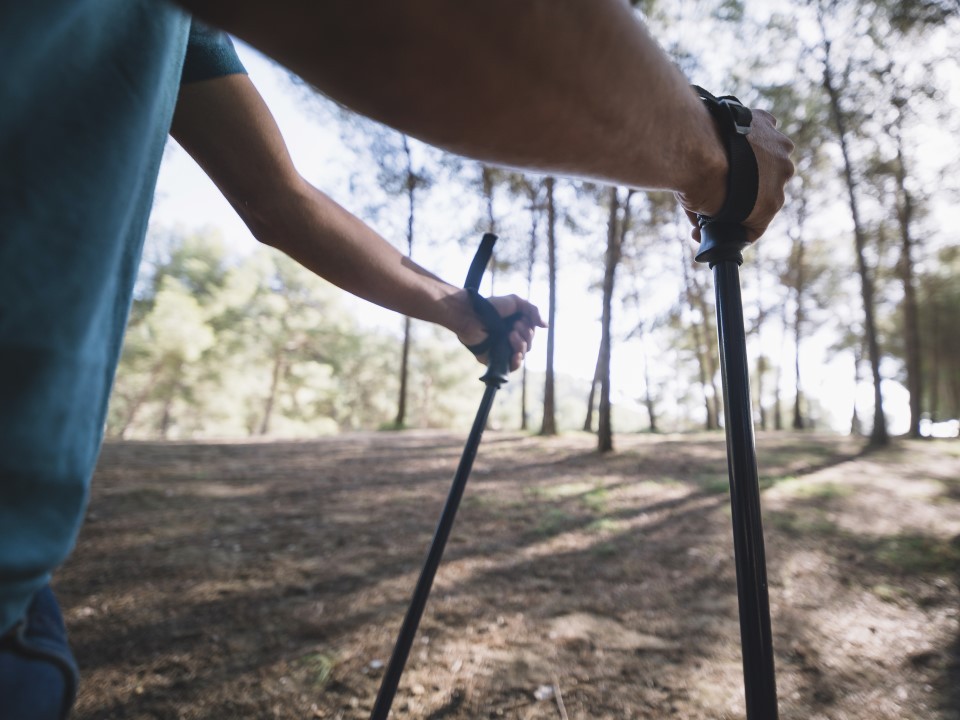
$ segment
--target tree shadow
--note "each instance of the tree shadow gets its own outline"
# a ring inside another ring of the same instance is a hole
[[[376,694],[377,679],[365,666],[390,650],[448,487],[461,441],[452,437],[390,435],[386,444],[380,435],[331,441],[244,445],[108,445],[94,486],[93,513],[76,554],[59,578],[81,667],[103,685],[85,690],[84,717],[167,716],[196,711],[211,717],[259,717],[274,714],[271,698],[283,698],[284,718],[305,716],[279,683],[286,676],[297,689],[314,687],[302,658],[316,652],[338,658],[327,682],[313,694],[330,716],[359,717]],[[682,440],[630,446],[615,456],[600,455],[579,445],[511,438],[486,455],[472,479],[421,628],[426,659],[411,658],[411,671],[463,694],[438,696],[422,716],[461,718],[528,712],[532,677],[508,678],[514,667],[498,654],[485,662],[496,671],[468,681],[449,668],[458,653],[470,660],[469,646],[545,657],[564,682],[570,716],[622,717],[643,707],[641,717],[712,717],[697,692],[708,669],[712,683],[726,677],[728,694],[739,682],[736,591],[726,496],[706,490],[697,479],[724,470],[722,437],[691,447]],[[878,585],[899,572],[910,583],[934,571],[916,559],[932,555],[950,561],[949,549],[925,536],[864,539],[845,534],[825,517],[832,498],[798,498],[780,512],[766,512],[768,544],[782,554],[808,548],[826,551],[852,584]],[[826,672],[817,634],[783,609],[774,624],[778,667],[820,709],[835,707],[851,677]],[[589,613],[663,640],[670,649],[626,651],[606,648],[598,641],[561,641],[550,638],[550,622],[574,613]],[[765,464],[775,474],[797,476],[852,460],[839,444],[821,453],[782,449]],[[924,673],[941,672],[944,720],[957,701],[959,637],[946,664],[939,657]],[[144,685],[136,696],[117,677],[125,673]],[[771,567],[771,595],[779,591],[776,567]],[[791,640],[806,638],[797,655]],[[342,704],[359,697],[360,709]]]

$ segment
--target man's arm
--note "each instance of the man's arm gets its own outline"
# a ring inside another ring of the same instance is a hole
[[[325,279],[351,293],[397,312],[442,325],[456,333],[465,344],[478,344],[487,334],[470,307],[466,292],[443,281],[412,262],[357,218],[305,181],[295,169],[277,125],[255,87],[246,75],[234,74],[181,87],[171,133],[209,175],[258,240],[279,249]],[[515,295],[490,299],[503,317],[520,311],[524,317],[516,322],[510,337],[514,352],[511,368],[516,369],[532,340],[534,327],[544,326],[536,307]]]
[[[710,214],[722,207],[728,162],[710,117],[678,71],[622,0],[419,0],[410,3],[393,0],[177,0],[203,18],[235,34],[297,72],[328,95],[354,109],[433,144],[486,161],[538,170],[594,178],[631,187],[674,190],[687,210]],[[760,196],[747,224],[752,239],[761,234],[783,202],[783,185],[792,173],[789,141],[774,129],[774,119],[759,111],[750,136],[760,166]]]

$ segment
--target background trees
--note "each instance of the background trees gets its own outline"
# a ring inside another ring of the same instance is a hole
[[[819,0],[785,6],[748,2],[633,3],[692,80],[772,111],[796,143],[797,177],[788,188],[788,205],[759,247],[748,251],[743,278],[758,425],[772,429],[844,428],[852,417],[880,445],[889,430],[919,434],[923,420],[943,421],[960,415],[957,312],[960,290],[955,213],[957,150],[955,10],[949,3]],[[458,283],[482,230],[500,233],[493,291],[530,294],[550,320],[520,377],[506,387],[493,419],[496,426],[552,433],[581,428],[599,399],[599,448],[613,446],[613,432],[720,428],[722,414],[710,275],[693,262],[686,220],[677,215],[671,198],[528,175],[454,159],[304,95],[301,87],[293,105],[308,109],[329,166],[307,164],[305,173],[428,268]],[[160,202],[136,296],[107,429],[114,436],[291,435],[373,428],[462,426],[472,416],[478,369],[470,356],[444,333],[385,315],[375,316],[270,249],[234,248],[236,231],[182,229],[165,216]],[[287,133],[295,158],[301,144]]]

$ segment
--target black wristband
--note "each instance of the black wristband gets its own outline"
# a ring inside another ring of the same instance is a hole
[[[515,322],[522,317],[522,313],[516,313],[502,318],[492,304],[475,289],[470,287],[466,288],[473,310],[480,320],[488,334],[484,340],[477,344],[466,346],[468,350],[475,355],[480,356],[489,351],[495,343],[509,344],[508,336]]]
[[[728,161],[728,169],[725,200],[719,211],[712,216],[698,216],[701,226],[708,222],[716,222],[740,224],[750,215],[756,203],[759,187],[759,171],[755,155],[746,136],[751,132],[752,112],[734,96],[716,97],[702,88],[693,86],[714,120],[721,135]]]

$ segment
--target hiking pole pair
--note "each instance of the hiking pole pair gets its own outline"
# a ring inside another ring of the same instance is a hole
[[[696,88],[722,134],[729,163],[727,194],[723,208],[712,217],[700,216],[701,244],[696,260],[709,264],[714,271],[732,513],[747,720],[777,720],[778,714],[770,616],[755,444],[739,272],[743,249],[749,244],[742,223],[751,212],[757,196],[759,177],[755,156],[746,138],[753,116],[734,96],[717,98],[701,88]],[[452,486],[372,711],[371,720],[387,720],[390,709],[458,509],[496,392],[507,379],[511,351],[507,336],[516,316],[503,319],[477,291],[497,237],[486,233],[470,268],[465,285],[475,310],[490,333],[483,346],[469,348],[477,354],[489,351],[489,369],[481,379],[487,386],[461,458]]]
[[[481,296],[477,290],[498,236],[488,233],[483,238],[469,269],[464,287],[468,292],[472,306],[487,330],[488,336],[483,343],[468,348],[477,355],[488,353],[487,371],[480,379],[485,383],[486,388],[464,449],[432,542],[380,687],[371,716],[371,720],[386,720],[388,715],[414,639],[468,479],[497,390],[507,379],[512,350],[507,337],[519,314],[503,318],[489,302]]]
[[[778,716],[775,676],[758,476],[739,272],[743,259],[741,251],[748,245],[746,230],[741,224],[751,212],[758,193],[759,174],[755,157],[747,139],[752,118],[751,112],[732,96],[716,98],[701,88],[695,87],[721,132],[729,162],[727,197],[721,210],[712,217],[698,216],[702,242],[695,260],[708,263],[714,274],[732,516],[747,720],[776,720]]]

